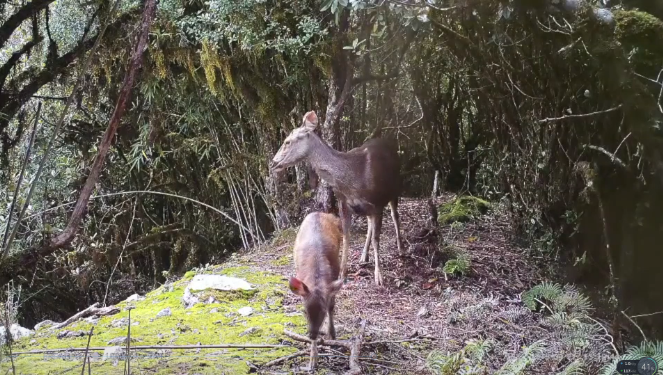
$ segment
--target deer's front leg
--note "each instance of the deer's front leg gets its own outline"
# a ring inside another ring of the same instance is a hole
[[[339,213],[341,221],[343,234],[342,255],[340,279],[344,279],[347,275],[347,264],[349,241],[349,237],[351,221],[351,214],[348,206],[344,199],[339,199]]]

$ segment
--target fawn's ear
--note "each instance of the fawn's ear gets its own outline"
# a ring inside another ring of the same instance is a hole
[[[330,284],[330,295],[333,296],[337,294],[340,290],[343,285],[344,281],[345,280],[340,279],[338,280],[336,280]]]
[[[290,277],[289,280],[289,286],[292,292],[303,297],[307,296],[309,294],[309,290],[308,288],[302,281],[295,277]]]
[[[309,111],[304,115],[303,122],[303,127],[310,131],[315,130],[318,124],[318,118],[315,112],[316,111]]]

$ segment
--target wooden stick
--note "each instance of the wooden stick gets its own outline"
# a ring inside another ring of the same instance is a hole
[[[75,314],[68,319],[61,323],[55,325],[50,328],[54,330],[62,328],[82,318],[92,314],[92,311],[98,308],[99,304],[99,303],[96,302],[89,307]]]
[[[321,338],[317,340],[318,345],[335,346],[346,347],[344,348],[351,349],[352,342],[344,340],[325,340]],[[305,336],[286,330],[284,330],[284,334],[289,337],[297,341],[308,343],[312,343],[311,339]]]
[[[179,350],[202,349],[263,349],[278,348],[293,347],[289,345],[249,344],[219,344],[215,345],[192,345],[170,346],[160,346],[156,345],[146,346],[132,346],[131,351],[144,350]],[[84,352],[87,348],[63,348],[59,349],[52,349],[36,350],[20,352],[14,352],[13,355],[16,356],[26,354],[42,354],[68,352]],[[94,351],[103,351],[107,349],[107,347],[90,347],[86,350]]]
[[[307,350],[302,350],[293,354],[276,359],[269,362],[262,366],[267,367],[272,366],[286,361],[297,357],[304,356],[307,354]]]
[[[359,357],[364,336],[365,328],[366,324],[366,320],[362,320],[360,330],[358,336],[354,338],[351,349],[351,353],[349,361],[350,366],[350,370],[345,375],[356,375],[361,374],[361,366],[359,362]]]
[[[93,334],[94,326],[93,326],[90,331],[89,335],[86,349],[83,362],[83,366],[81,371],[81,375],[85,375],[84,374],[86,363],[87,360],[89,366],[88,355],[88,354],[91,338]]]

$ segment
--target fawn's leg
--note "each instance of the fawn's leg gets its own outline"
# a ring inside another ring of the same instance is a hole
[[[341,220],[343,236],[342,253],[341,270],[339,278],[344,280],[347,275],[347,262],[349,242],[349,237],[351,221],[351,213],[348,206],[344,199],[339,199],[339,215]]]
[[[375,270],[375,281],[376,285],[383,285],[383,280],[381,271],[381,267],[379,259],[379,239],[381,231],[382,221],[383,216],[382,212],[378,212],[372,217],[373,222],[372,227],[372,240],[374,252]]]
[[[360,260],[362,262],[368,262],[369,258],[369,257],[368,253],[371,242],[372,234],[372,221],[370,216],[368,216],[367,219],[367,231],[365,244]]]
[[[335,304],[335,300],[333,297],[332,299],[329,306],[328,313],[328,334],[331,339],[334,340],[336,339],[336,333],[334,324],[333,319]]]
[[[398,251],[400,255],[404,255],[404,252],[401,238],[400,227],[400,220],[398,212],[398,198],[397,198],[389,203],[391,211],[392,218],[395,228],[396,234],[396,238]]]

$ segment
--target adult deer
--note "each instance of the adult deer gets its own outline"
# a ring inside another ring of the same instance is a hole
[[[361,257],[361,262],[368,262],[368,250],[372,240],[375,265],[374,276],[376,285],[383,285],[383,280],[379,255],[379,245],[384,207],[389,203],[396,232],[396,239],[399,253],[403,253],[400,231],[400,224],[397,206],[401,188],[400,163],[395,144],[385,139],[371,139],[362,145],[347,152],[336,151],[320,139],[314,132],[319,120],[313,110],[304,115],[302,126],[293,130],[285,140],[270,164],[270,169],[274,172],[278,172],[299,162],[308,162],[319,176],[328,182],[338,199],[343,235],[343,248],[341,278],[345,277],[347,270],[347,262],[351,216],[350,208],[356,215],[368,217],[368,227],[365,245]]]
[[[289,278],[289,284],[291,291],[303,298],[308,322],[308,333],[311,340],[311,349],[309,369],[314,370],[317,360],[317,339],[323,322],[326,316],[328,317],[328,332],[332,340],[336,338],[333,316],[336,295],[342,286],[343,281],[338,279],[340,269],[339,262],[339,250],[342,239],[341,225],[339,220],[335,215],[319,212],[314,212],[307,215],[299,228],[293,249],[296,272],[296,277]]]

